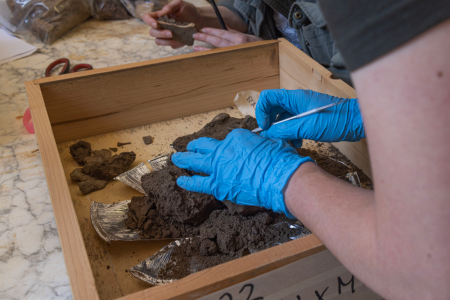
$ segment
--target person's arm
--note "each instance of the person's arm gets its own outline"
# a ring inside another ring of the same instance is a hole
[[[447,299],[450,294],[450,235],[448,231],[450,227],[450,118],[450,56],[450,21],[445,21],[395,50],[352,72],[352,77],[357,90],[370,152],[375,192],[357,189],[328,175],[312,163],[304,163],[292,176],[285,190],[286,207],[318,236],[336,257],[356,276],[376,292],[389,299]]]
[[[157,45],[170,46],[173,48],[178,48],[184,46],[184,45],[172,39],[172,31],[159,29],[156,20],[161,17],[167,15],[179,22],[184,22],[195,23],[198,30],[200,30],[205,27],[221,28],[220,24],[214,11],[212,6],[200,7],[196,7],[191,3],[180,0],[175,0],[164,6],[160,11],[149,13],[143,16],[143,21],[153,28],[150,31],[150,35],[156,38],[155,42]],[[218,8],[228,28],[243,32],[247,32],[247,25],[243,19],[237,14],[224,6],[219,6]]]
[[[194,40],[205,42],[219,48],[224,47],[242,44],[259,41],[262,41],[263,39],[256,36],[247,34],[234,30],[225,30],[213,28],[203,28],[200,33],[194,34]],[[211,48],[200,46],[194,46],[194,52],[211,50]]]

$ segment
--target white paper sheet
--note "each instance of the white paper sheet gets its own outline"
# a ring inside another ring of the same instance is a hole
[[[249,115],[253,117],[255,117],[255,111],[256,105],[260,94],[261,93],[253,90],[249,90],[247,91],[242,91],[237,94],[234,100],[235,104],[239,110],[243,115]]]
[[[22,40],[11,35],[6,31],[0,27],[0,64],[6,63],[26,56],[30,55],[35,52],[37,48],[23,41]]]

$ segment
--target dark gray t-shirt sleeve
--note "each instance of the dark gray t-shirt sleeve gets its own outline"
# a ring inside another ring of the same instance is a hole
[[[223,6],[227,8],[237,15],[243,20],[246,22],[247,22],[246,18],[234,7],[234,0],[221,0],[217,2],[217,6]]]
[[[450,18],[450,0],[381,0],[371,1],[349,0],[318,0],[330,30],[335,40],[337,47],[341,53],[348,67],[352,71],[370,62],[409,41],[430,28]]]

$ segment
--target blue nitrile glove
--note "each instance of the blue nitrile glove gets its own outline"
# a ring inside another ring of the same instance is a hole
[[[190,142],[187,147],[188,152],[179,152],[172,155],[172,162],[179,167],[210,175],[206,177],[200,176],[183,176],[178,178],[177,183],[180,187],[190,191],[211,194],[219,200],[230,200],[235,203],[245,205],[261,206],[279,213],[284,213],[291,218],[296,218],[286,209],[283,193],[283,189],[291,176],[303,162],[314,161],[308,157],[299,156],[297,151],[284,141],[265,138],[244,129],[235,129],[222,141],[204,137]]]
[[[296,120],[287,121],[270,127],[270,123],[326,105],[337,102],[343,98],[340,98],[308,90],[293,90],[275,89],[262,91],[258,100],[255,112],[258,124],[263,130],[259,135],[271,138],[278,138],[286,140],[307,139],[324,142],[357,141],[365,137],[363,121],[361,115],[357,99],[350,99],[345,102],[322,111]]]

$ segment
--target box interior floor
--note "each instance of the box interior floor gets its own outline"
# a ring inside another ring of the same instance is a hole
[[[92,225],[90,218],[90,207],[93,201],[110,204],[131,199],[132,196],[141,196],[142,194],[121,182],[113,180],[109,182],[105,189],[85,195],[82,194],[76,182],[71,179],[69,175],[74,169],[80,167],[70,155],[69,146],[78,140],[58,144],[58,149],[73,202],[93,272],[100,299],[115,299],[147,288],[151,286],[132,276],[127,270],[156,252],[172,240],[133,242],[113,242],[109,245],[99,238]],[[127,151],[135,151],[136,159],[130,168],[143,162],[151,170],[148,160],[175,151],[169,146],[177,137],[192,133],[199,130],[218,114],[224,112],[238,118],[244,117],[236,107],[228,108],[204,113],[115,132],[90,137],[81,139],[90,143],[93,150],[107,149],[114,147],[118,148],[117,154]],[[303,147],[320,151],[326,153],[327,146],[318,148],[316,142],[306,141]],[[154,142],[146,146],[141,138],[149,135],[154,138]],[[117,142],[130,142],[132,143],[121,147],[117,147]]]
[[[236,108],[231,108],[236,93],[245,90],[260,90],[276,88],[295,89],[304,88],[341,97],[356,97],[355,91],[340,80],[331,80],[331,73],[283,38],[279,41],[265,41],[179,56],[41,79],[25,83],[54,211],[73,294],[75,299],[117,299],[124,295],[126,299],[147,299],[150,295],[156,299],[194,299],[220,290],[291,264],[326,249],[316,237],[307,237],[259,253],[242,258],[234,264],[229,262],[234,268],[215,268],[210,272],[202,272],[192,275],[191,280],[182,280],[164,287],[148,289],[148,285],[133,277],[126,270],[156,252],[170,241],[138,242],[114,242],[109,246],[99,238],[91,225],[89,212],[92,201],[111,203],[129,199],[140,194],[119,181],[112,181],[102,190],[84,196],[69,176],[73,169],[79,167],[69,154],[68,146],[79,139],[90,142],[95,150],[116,147],[117,142],[131,142],[130,146],[119,147],[118,153],[125,151],[133,151],[138,155],[132,167],[147,160],[171,152],[170,144],[175,138],[198,130],[220,112],[226,112],[235,117],[242,116]],[[366,141],[355,143],[339,143],[334,145],[370,177],[370,166]],[[142,142],[142,136],[154,136],[154,143],[147,146]],[[149,291],[133,295],[129,294],[145,289]],[[306,142],[306,148],[315,146]]]

